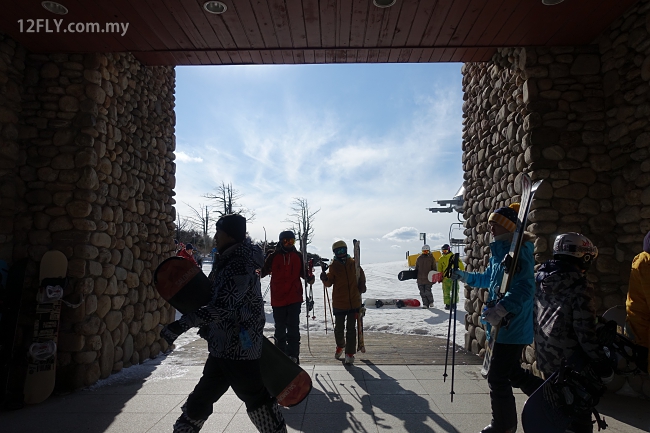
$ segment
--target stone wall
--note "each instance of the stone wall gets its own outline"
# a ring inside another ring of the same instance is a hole
[[[63,307],[58,349],[57,386],[75,389],[93,383],[125,367],[139,363],[167,349],[167,344],[158,336],[161,325],[173,320],[174,310],[159,297],[153,286],[153,272],[160,261],[172,254],[175,212],[173,206],[174,166],[174,69],[167,67],[144,67],[131,54],[24,54],[9,38],[0,38],[0,65],[13,55],[12,68],[0,66],[0,82],[10,76],[13,86],[0,97],[0,119],[2,142],[3,183],[0,192],[5,220],[13,220],[13,240],[1,228],[0,251],[13,261],[28,257],[30,265],[24,291],[28,300],[35,289],[36,264],[45,252],[52,249],[60,250],[68,257],[70,284],[63,296],[73,302],[83,301],[79,308]],[[24,197],[24,203],[5,207],[3,203],[14,195]]]
[[[650,163],[648,157],[650,142],[650,35],[650,1],[641,1],[603,33],[595,45],[568,47],[501,49],[488,64],[466,64],[463,68],[464,107],[463,161],[465,172],[465,233],[468,239],[467,254],[468,268],[477,271],[484,270],[489,256],[487,218],[492,209],[518,201],[517,173],[528,172],[534,180],[545,179],[533,202],[528,230],[536,235],[535,253],[538,264],[551,257],[553,241],[559,233],[574,231],[585,234],[599,247],[599,256],[588,275],[596,290],[596,308],[601,313],[612,306],[624,304],[631,261],[642,248],[643,237],[650,229]],[[485,289],[466,289],[466,348],[482,355],[485,343],[485,334],[477,318],[487,295]],[[530,346],[525,353],[526,362],[536,371],[534,351]]]

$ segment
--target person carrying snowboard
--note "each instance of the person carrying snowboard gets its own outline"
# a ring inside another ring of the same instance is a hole
[[[354,258],[350,257],[347,252],[347,245],[344,241],[340,240],[331,245],[334,256],[328,271],[320,273],[320,278],[326,287],[332,287],[332,307],[335,318],[335,325],[334,330],[336,345],[335,358],[340,359],[345,351],[344,363],[353,364],[357,346],[356,313],[358,313],[361,306],[361,293],[366,293],[366,281],[364,271],[360,269],[359,285],[357,282]]]
[[[437,271],[435,258],[430,253],[430,246],[425,244],[422,248],[422,254],[417,258],[415,268],[417,272],[417,283],[421,298],[422,298],[422,308],[434,308],[434,300],[431,289],[433,284],[429,281],[428,276],[430,271]]]
[[[445,306],[445,310],[449,310],[452,303],[451,296],[452,298],[452,279],[445,275],[450,265],[451,259],[453,255],[448,244],[444,244],[441,249],[442,254],[437,264],[438,270],[443,276],[442,288],[443,290],[443,297]],[[464,265],[460,259],[458,261],[459,269],[464,271]],[[458,288],[453,298],[458,302]]]
[[[639,367],[646,370],[650,374],[650,264],[650,232],[648,232],[644,238],[643,247],[643,251],[634,258],[630,274],[629,286],[626,304],[626,309],[627,315],[626,319],[629,335],[637,345],[645,349],[641,355],[644,359],[639,360]]]
[[[183,258],[187,259],[194,263],[197,267],[199,266],[197,262],[194,257],[194,249],[192,244],[190,243],[189,243],[185,245],[185,247],[180,249],[176,255]]]
[[[209,355],[200,380],[182,407],[182,413],[175,423],[173,429],[174,433],[197,433],[213,411],[213,405],[231,386],[235,394],[245,403],[248,416],[260,433],[287,433],[286,423],[275,399],[269,394],[262,381],[260,365],[265,317],[259,277],[256,272],[264,265],[262,251],[246,234],[246,220],[242,215],[230,214],[221,217],[216,224],[216,247],[219,253],[212,273],[213,293],[211,302],[195,312],[183,315],[180,319],[165,326],[160,335],[171,345],[179,335],[193,327],[201,327],[200,335],[208,341]]]
[[[542,381],[520,366],[522,350],[533,341],[533,301],[535,286],[534,278],[533,235],[525,232],[518,260],[518,264],[509,289],[505,295],[495,306],[485,309],[482,315],[488,337],[492,326],[499,325],[504,317],[511,316],[508,326],[501,326],[493,351],[493,355],[487,379],[489,383],[492,414],[491,424],[485,427],[480,433],[514,433],[517,428],[517,411],[512,387],[520,387],[525,394],[530,395],[541,385]],[[504,274],[503,257],[508,254],[517,223],[519,203],[497,209],[488,217],[488,224],[493,240],[490,244],[491,256],[485,272],[466,272],[460,269],[454,271],[452,278],[460,280],[473,287],[489,289],[489,301],[496,300]]]
[[[613,371],[601,343],[602,338],[597,330],[597,318],[593,299],[594,291],[585,274],[598,255],[598,250],[587,237],[578,233],[564,233],[556,238],[553,247],[553,258],[541,265],[536,276],[536,289],[534,301],[535,333],[535,345],[538,369],[547,377],[560,369],[564,360],[572,364],[577,362],[581,370],[586,370],[581,366],[586,363],[597,376],[591,379],[609,382],[613,376]],[[575,414],[568,430],[576,433],[592,432],[591,410]]]
[[[302,255],[298,253],[295,247],[295,234],[291,231],[284,231],[280,233],[278,246],[275,251],[268,255],[262,268],[261,277],[271,275],[270,287],[271,303],[275,325],[275,344],[295,362],[299,363],[300,330],[299,332],[301,307],[303,300],[301,278],[306,279],[305,270]],[[314,284],[314,275],[307,279],[308,284]]]

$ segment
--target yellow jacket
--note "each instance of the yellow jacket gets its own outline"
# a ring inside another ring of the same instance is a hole
[[[627,316],[627,323],[632,332],[636,344],[650,349],[650,254],[646,252],[642,252],[635,257],[633,261],[630,275],[629,286],[626,304]],[[648,371],[650,374],[650,353],[648,361],[649,361]]]
[[[334,257],[327,273],[327,280],[322,281],[327,288],[333,286],[332,295],[332,308],[340,310],[351,310],[358,309],[361,305],[361,293],[365,293],[366,289],[366,280],[364,271],[360,267],[360,273],[359,284],[357,284],[356,271],[354,258],[348,256],[344,263]]]
[[[450,263],[450,261],[453,257],[453,253],[449,252],[450,253],[444,254],[440,257],[438,261],[437,268],[438,272],[441,272],[444,276],[447,269]],[[459,262],[458,262],[460,270],[464,270],[464,266],[463,262],[462,262],[459,257]]]

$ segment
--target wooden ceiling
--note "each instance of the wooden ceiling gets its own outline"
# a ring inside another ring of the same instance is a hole
[[[208,14],[203,8],[204,0],[59,0],[70,12],[66,15],[56,15],[43,9],[40,0],[2,0],[3,11],[0,15],[0,32],[7,34],[33,52],[113,52],[130,51],[147,65],[355,63],[398,62],[461,62],[489,60],[497,47],[579,45],[589,43],[638,0],[567,0],[556,6],[545,6],[538,0],[399,0],[390,8],[378,8],[369,0],[222,0],[229,9],[222,15]],[[30,20],[48,19],[48,29],[55,29],[54,20],[62,20],[61,30],[71,23],[99,23],[102,29],[107,22],[129,23],[126,34],[50,32],[27,32]],[[23,20],[21,33],[19,20]]]

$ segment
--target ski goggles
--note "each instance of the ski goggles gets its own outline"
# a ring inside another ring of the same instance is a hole
[[[333,251],[336,256],[339,256],[347,254],[347,247],[340,247],[333,250]]]
[[[286,239],[282,239],[282,244],[285,245],[294,245],[295,243],[295,239],[293,238],[284,238]]]
[[[422,250],[422,254],[429,254],[430,252],[430,250]]]

